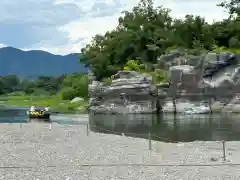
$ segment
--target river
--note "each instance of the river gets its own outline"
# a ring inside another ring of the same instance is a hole
[[[151,135],[151,139],[169,142],[189,142],[199,140],[203,141],[220,140],[226,140],[230,141],[235,140],[240,140],[240,115],[224,115],[220,114],[208,115],[181,115],[175,116],[170,114],[161,116],[153,115],[88,115],[79,115],[75,115],[53,114],[50,121],[54,123],[80,125],[89,122],[90,130],[94,132],[117,134],[128,136],[145,138],[149,138],[149,132]],[[0,123],[31,123],[26,116],[26,109],[14,108],[0,108]]]
[[[49,123],[49,121],[36,120],[29,121],[29,118],[28,118],[26,113],[27,109],[25,108],[18,108],[20,107],[12,108],[6,108],[2,107],[1,109],[0,107],[0,123],[40,123],[44,122],[45,123]],[[86,124],[88,121],[88,115],[81,115],[67,114],[54,113],[51,117],[51,123],[68,124],[78,124],[76,125]]]

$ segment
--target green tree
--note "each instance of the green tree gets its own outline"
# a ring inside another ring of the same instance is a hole
[[[15,75],[11,74],[12,75],[9,75],[2,77],[3,87],[5,92],[12,92],[16,90],[20,84],[20,82],[19,78]]]
[[[231,0],[229,1],[225,1],[219,4],[218,6],[225,7],[223,8],[227,9],[231,19],[232,18],[233,18],[235,14],[237,17],[240,17],[240,0]]]
[[[61,92],[60,93],[63,99],[67,99],[70,100],[74,98],[75,97],[82,97],[86,99],[88,98],[88,76],[86,75],[76,73],[74,74],[73,74],[66,76],[64,80],[63,79],[62,88],[63,88]]]
[[[0,95],[4,93],[4,82],[2,77],[0,77]]]
[[[96,35],[86,47],[82,49],[82,55],[81,62],[90,67],[98,80],[106,79],[118,71],[124,68],[130,69],[126,65],[129,60],[135,60],[142,64],[156,64],[159,57],[167,53],[169,49],[178,48],[186,49],[188,53],[195,56],[208,51],[212,51],[214,46],[227,48],[236,50],[240,48],[240,29],[238,8],[239,6],[239,0],[232,0],[221,4],[221,6],[229,10],[230,15],[234,15],[234,17],[220,21],[211,24],[207,23],[203,17],[190,15],[186,15],[184,19],[178,19],[170,17],[170,10],[163,7],[154,8],[152,0],[141,0],[137,6],[133,7],[132,11],[124,11],[122,16],[118,20],[118,25],[114,30],[106,32],[104,35]],[[161,67],[164,69],[167,63],[161,61]]]

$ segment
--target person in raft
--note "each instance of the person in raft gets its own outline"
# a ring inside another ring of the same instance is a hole
[[[49,105],[48,107],[47,105],[44,109],[46,110],[44,111],[49,111],[50,109]]]
[[[35,106],[31,106],[30,109],[31,112],[35,111]]]

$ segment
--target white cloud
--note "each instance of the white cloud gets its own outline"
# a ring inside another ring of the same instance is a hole
[[[107,31],[116,28],[116,27],[118,23],[118,16],[116,15],[112,16],[109,16],[92,18],[88,18],[81,20],[83,21],[69,23],[69,24],[62,28],[62,30],[68,32],[69,38],[70,40],[74,40],[90,38],[94,36],[96,34],[103,34]]]
[[[0,43],[0,48],[3,48],[8,46],[5,44]]]
[[[94,0],[82,1],[80,2],[76,0],[72,0],[71,2],[75,2],[78,6],[83,8],[81,10],[86,12],[86,16],[80,20],[74,21],[64,26],[62,30],[68,33],[68,38],[71,40],[75,40],[82,39],[81,43],[76,43],[72,48],[69,44],[65,46],[68,47],[73,51],[80,50],[85,44],[90,42],[91,38],[96,34],[103,34],[107,31],[113,29],[117,26],[118,21],[118,17],[121,15],[121,11],[126,10],[131,10],[132,7],[137,4],[138,1],[122,0],[116,0],[106,1],[102,0],[98,1]],[[184,18],[186,14],[191,14],[203,16],[208,22],[212,22],[215,20],[220,20],[227,17],[227,14],[223,12],[221,8],[220,8],[215,5],[221,2],[219,0],[215,0],[209,1],[205,0],[199,1],[195,0],[189,1],[191,0],[172,0],[166,1],[162,3],[164,1],[158,0],[154,2],[156,6],[162,5],[167,8],[171,9],[171,15],[176,18]],[[100,15],[102,11],[103,15],[111,6],[111,10],[112,14],[107,16],[100,17],[96,17],[92,14],[96,13]],[[93,12],[92,8],[96,7],[96,3],[93,2],[98,2],[101,6],[106,8],[98,9],[98,12]],[[87,8],[83,7],[87,4]],[[119,6],[115,6],[116,3]],[[67,0],[64,2],[68,2]],[[79,46],[75,45],[78,44]]]
[[[186,14],[200,15],[201,16],[205,18],[208,22],[212,22],[215,20],[220,20],[224,18],[227,18],[227,13],[224,12],[222,8],[215,6],[218,4],[223,1],[221,0],[200,0],[202,1],[196,0],[170,0],[171,3],[166,4],[165,8],[166,7],[172,9],[172,10],[171,14],[175,17],[180,18],[184,18]]]
[[[91,38],[96,34],[103,34],[107,31],[115,28],[118,22],[118,18],[123,10],[131,10],[133,6],[137,4],[139,0],[37,0],[26,0],[22,1],[16,0],[0,0],[0,39],[3,40],[2,43],[15,46],[26,49],[38,49],[47,50],[54,53],[63,54],[74,52],[80,52],[80,49],[90,42]],[[168,0],[164,1],[160,0],[155,0],[155,5],[157,6],[161,5],[172,10],[171,15],[177,18],[182,18],[187,14],[201,15],[206,18],[209,22],[227,17],[227,14],[220,8],[215,6],[222,1],[220,0],[201,0]]]
[[[0,3],[0,23],[9,24],[14,24],[21,23],[25,25],[31,25],[45,27],[63,25],[69,22],[70,21],[78,19],[81,17],[82,12],[79,7],[75,4],[74,3],[56,4],[52,3],[55,1],[51,0],[21,0],[23,1],[15,0],[1,0]]]

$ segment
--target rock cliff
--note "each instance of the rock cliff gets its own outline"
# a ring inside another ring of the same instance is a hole
[[[226,109],[225,106],[230,107],[228,103],[235,103],[239,102],[233,99],[240,93],[240,68],[239,64],[240,60],[240,55],[238,54],[225,53],[219,54],[213,53],[209,53],[201,58],[199,58],[200,61],[195,67],[187,65],[182,65],[174,66],[170,67],[170,80],[172,84],[169,89],[175,90],[174,93],[180,95],[176,98],[177,110],[179,112],[183,112],[187,109],[194,108],[197,106],[201,106],[206,109],[206,105],[209,109],[209,111],[222,111]],[[168,107],[173,107],[172,103],[168,102]],[[236,110],[235,105],[231,105],[231,108]],[[171,108],[167,108],[167,111],[171,111]],[[237,111],[240,112],[240,109]]]
[[[108,85],[94,80],[93,74],[89,74],[90,83],[89,84],[89,94],[90,98],[89,103],[89,111],[96,113],[154,113],[159,110],[171,112],[175,109],[179,112],[185,112],[193,109],[206,113],[215,110],[220,111],[238,109],[234,105],[229,105],[234,103],[239,104],[238,92],[240,95],[240,68],[239,64],[240,60],[240,55],[238,54],[222,53],[224,54],[209,53],[204,56],[194,57],[199,62],[191,65],[184,64],[190,60],[185,57],[183,53],[176,53],[173,55],[165,55],[162,59],[167,58],[172,65],[169,67],[170,83],[158,85],[153,85],[151,76],[145,74],[141,74],[133,71],[120,71],[112,77],[112,82]]]
[[[96,113],[152,113],[156,111],[155,98],[152,94],[151,88],[152,86],[152,77],[145,74],[141,74],[133,71],[120,71],[112,77],[112,81],[110,85],[103,84],[102,82],[94,81],[94,79],[90,85],[89,83],[89,93],[90,97],[89,108],[90,111]]]

